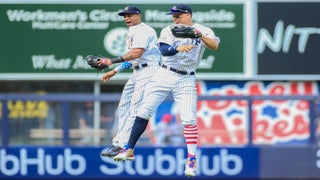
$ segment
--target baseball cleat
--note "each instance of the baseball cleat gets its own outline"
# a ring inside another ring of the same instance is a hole
[[[114,156],[114,160],[117,161],[119,161],[132,160],[130,161],[134,160],[134,153],[133,149],[129,148],[130,149],[123,148],[119,153],[118,155]]]
[[[112,146],[108,148],[105,150],[106,151],[100,154],[104,157],[113,157],[117,155],[118,153],[119,155],[119,153],[122,148],[117,146]]]
[[[192,177],[196,175],[196,158],[194,157],[190,157],[190,159],[189,157],[185,166],[185,173],[184,171],[185,176],[187,176]]]

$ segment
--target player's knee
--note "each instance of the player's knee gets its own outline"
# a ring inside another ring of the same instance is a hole
[[[142,110],[137,112],[137,117],[138,117],[148,120],[152,117],[153,113],[152,111],[148,110]]]

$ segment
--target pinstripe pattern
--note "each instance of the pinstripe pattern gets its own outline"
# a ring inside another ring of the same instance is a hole
[[[187,124],[196,125],[196,102],[197,98],[195,84],[195,76],[189,75],[181,75],[163,68],[160,68],[154,75],[146,87],[144,100],[139,109],[137,115],[146,119],[149,119],[155,112],[157,108],[164,99],[171,93],[172,93],[177,106],[181,115],[182,124]]]
[[[150,83],[147,85],[145,93],[145,98],[136,115],[145,119],[149,119],[155,112],[158,107],[169,94],[172,93],[175,101],[180,113],[182,124],[187,125],[196,125],[196,106],[197,98],[195,86],[196,78],[194,75],[182,75],[163,68],[160,68],[155,74]],[[158,41],[174,46],[190,44],[196,45],[194,49],[188,52],[179,52],[175,55],[171,56],[162,56],[162,63],[173,68],[189,72],[195,71],[199,64],[206,46],[200,39],[182,38],[175,38],[172,34],[169,25],[162,30]],[[194,27],[202,32],[202,34],[208,37],[215,38],[215,34],[211,29],[199,24],[193,24]]]
[[[147,63],[149,67],[142,68],[138,70],[134,70],[133,73],[125,85],[118,108],[118,122],[119,122],[116,136],[113,139],[112,143],[113,145],[122,147],[127,144],[134,121],[136,113],[136,110],[139,106],[142,100],[142,99],[146,85],[150,80],[152,76],[156,71],[159,67],[159,63],[161,58],[161,54],[157,44],[157,35],[154,29],[147,25],[143,23],[130,27],[127,36],[126,40],[128,51],[134,48],[144,48],[145,50],[141,57],[130,62],[134,65],[139,64],[143,64]]]
[[[130,78],[125,85],[121,95],[121,97],[120,101],[118,105],[117,113],[118,119],[118,126],[116,136],[113,138],[112,143],[112,144],[116,146],[123,145],[124,142],[125,144],[127,140],[125,139],[126,135],[129,132],[125,131],[124,132],[126,121],[129,116],[129,111],[131,103],[131,99],[134,89],[134,81],[130,80],[132,79]]]
[[[205,45],[200,39],[182,38],[175,38],[172,34],[169,25],[162,30],[158,41],[161,42],[168,44],[172,46],[176,46],[190,44],[195,45],[195,48],[188,52],[180,52],[177,54],[173,56],[165,56],[162,58],[163,64],[165,64],[168,66],[181,70],[191,72],[191,71],[195,71],[198,66],[203,55],[205,49]],[[215,34],[214,33],[211,29],[196,23],[192,26],[202,32],[202,34],[208,37],[215,38]]]
[[[211,49],[215,49],[211,45],[209,39],[191,38],[174,38],[169,25],[162,30],[158,41],[169,45],[174,48],[179,47],[176,54],[172,56],[163,56],[162,58],[163,68],[159,68],[146,86],[144,93],[144,98],[136,114],[137,116],[133,125],[134,129],[132,132],[127,146],[128,150],[132,150],[141,136],[147,126],[145,119],[148,120],[153,116],[158,107],[167,97],[171,92],[178,109],[182,123],[184,126],[184,135],[187,145],[188,157],[188,161],[185,167],[185,176],[196,176],[196,156],[198,133],[196,115],[196,105],[197,101],[196,86],[196,78],[194,74],[189,73],[195,71],[199,64],[206,46],[202,39],[209,45]],[[171,8],[171,14],[176,13],[181,14],[181,12],[189,14],[191,13],[191,8],[183,4],[179,4]],[[192,25],[205,36],[213,39],[215,37],[214,33],[211,29],[198,24]],[[116,160],[118,157],[127,156],[126,150],[115,157]],[[193,45],[194,48],[186,52],[181,52],[187,50],[189,46],[180,47],[184,45]],[[173,16],[174,22],[179,23],[179,21],[175,21],[175,18],[179,18],[181,17]],[[192,17],[190,16],[184,16],[186,19]],[[181,22],[183,22],[183,16],[182,18]]]
[[[146,50],[145,51],[141,57],[133,61],[132,60],[133,64],[137,63],[141,64],[145,63],[152,64],[158,64],[160,60],[161,56],[161,54],[158,48],[158,38],[155,30],[149,26],[143,23],[139,23],[141,24],[130,27],[127,35],[126,40],[128,51],[129,51],[133,48],[143,48]]]

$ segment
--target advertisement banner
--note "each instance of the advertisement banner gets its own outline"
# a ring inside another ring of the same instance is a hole
[[[309,102],[304,100],[253,100],[252,116],[253,144],[283,145],[286,144],[307,144],[310,136],[310,131],[309,127],[310,121],[310,113]],[[203,145],[246,145],[248,142],[248,130],[249,126],[248,107],[248,100],[202,100],[197,102],[197,114],[199,137],[199,143]],[[262,96],[309,95],[318,95],[318,84],[315,82],[284,82],[254,81],[250,82],[242,81],[207,81],[197,83],[197,87],[198,95],[207,96],[240,96],[244,95],[255,96]],[[156,129],[164,114],[168,114],[177,115],[178,110],[173,102],[166,102],[160,106],[156,115],[151,124],[151,129]]]
[[[257,74],[260,75],[320,75],[320,62],[318,57],[320,44],[320,36],[319,30],[320,24],[319,19],[317,16],[320,6],[320,2],[259,2],[257,5],[258,9],[257,22],[258,29],[256,46],[257,56]]]
[[[287,147],[281,146],[283,147],[269,147],[260,149],[260,178],[265,179],[273,179],[275,176],[278,179],[320,179],[320,152],[319,147],[311,146],[303,146]]]
[[[91,54],[101,55],[109,57],[117,57],[124,54],[126,50],[125,37],[127,32],[127,28],[122,17],[117,14],[126,6],[122,4],[1,4],[0,9],[0,17],[1,25],[0,34],[1,38],[0,47],[0,72],[8,74],[12,77],[22,76],[27,74],[31,78],[37,78],[37,74],[64,74],[72,76],[77,80],[77,74],[95,72],[87,64],[84,60],[85,56]],[[199,73],[207,73],[208,76],[213,77],[216,73],[244,75],[244,45],[243,4],[192,4],[194,10],[193,17],[194,22],[210,27],[221,40],[221,48],[217,51],[212,51],[206,50],[198,70]],[[162,28],[173,23],[171,16],[166,14],[173,4],[139,4],[142,14],[142,21],[154,27],[159,35]],[[55,78],[55,76],[50,76],[50,78]]]
[[[311,147],[311,151],[310,151],[309,155],[311,159],[312,160],[308,161],[310,166],[309,167],[309,171],[311,172],[309,172],[312,178],[320,178],[320,150],[319,146],[315,146],[313,147]],[[319,138],[318,140],[318,145],[319,145]]]
[[[184,172],[186,160],[186,149],[182,148],[172,148],[137,147],[135,150],[135,161],[115,162],[113,159],[100,156],[101,152],[105,149],[94,147],[23,147],[11,147],[9,148],[0,148],[0,179],[11,179],[15,178],[22,179],[29,178],[40,179],[53,178],[57,179],[68,178],[74,178],[78,179],[87,178],[105,178],[109,179],[114,178],[132,178],[141,179],[160,178],[185,179]],[[259,175],[259,153],[258,148],[198,148],[197,161],[198,178],[224,178],[228,179],[233,178],[257,178]]]

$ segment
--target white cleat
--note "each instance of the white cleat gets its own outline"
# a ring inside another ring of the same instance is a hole
[[[128,149],[123,148],[119,153],[118,155],[114,156],[113,160],[114,159],[116,161],[123,161],[128,160],[133,161],[134,159],[134,153],[133,149],[130,148]]]
[[[190,157],[190,159],[189,157],[185,166],[185,173],[184,171],[185,176],[191,177],[196,176],[196,158],[194,157]]]

